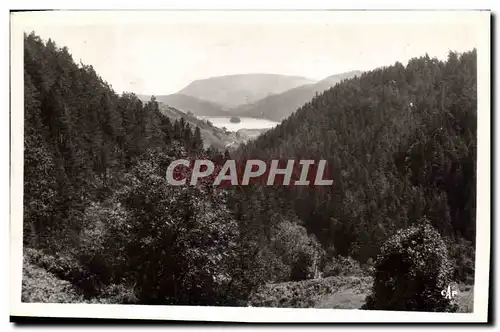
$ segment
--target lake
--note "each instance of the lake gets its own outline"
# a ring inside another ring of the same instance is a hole
[[[214,116],[216,117],[208,116],[200,116],[197,118],[210,121],[214,126],[220,128],[225,127],[229,131],[237,131],[241,129],[267,129],[272,128],[279,124],[279,122],[272,121],[267,119],[246,117],[238,117],[241,121],[238,123],[234,123],[230,122],[230,117],[220,116]]]

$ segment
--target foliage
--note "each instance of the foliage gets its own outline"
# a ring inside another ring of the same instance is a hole
[[[451,263],[453,266],[453,279],[460,282],[464,282],[470,285],[474,285],[474,277],[475,269],[474,265],[475,257],[475,248],[472,242],[460,238],[456,240],[449,239],[445,239],[447,244],[449,254]]]
[[[268,284],[259,288],[251,296],[248,305],[252,306],[261,307],[322,308],[337,309],[361,309],[365,303],[366,294],[370,293],[373,283],[373,278],[369,277],[349,276],[337,276],[320,279],[314,279],[297,282],[289,282],[273,284]],[[456,297],[456,303],[458,306],[458,312],[469,313],[473,312],[473,286],[461,284],[452,283],[452,289],[458,290],[458,294]]]
[[[154,162],[163,159],[161,155],[148,155],[146,160],[140,162],[131,171],[127,178],[128,184],[117,193],[116,202],[108,208],[103,206],[90,207],[89,216],[94,215],[93,224],[82,236],[82,243],[87,249],[89,261],[93,261],[93,270],[106,279],[105,283],[119,283],[124,280],[137,288],[139,300],[147,303],[202,304],[205,299],[210,299],[215,305],[218,297],[223,301],[221,293],[231,280],[230,270],[227,264],[235,245],[234,239],[237,234],[236,224],[230,219],[230,215],[223,207],[224,193],[208,192],[213,189],[196,186],[186,188],[168,186],[159,165]]]
[[[97,74],[91,66],[75,64],[67,48],[58,48],[52,40],[45,42],[33,33],[25,36],[25,143],[24,238],[28,259],[74,285],[84,293],[86,301],[162,303],[201,303],[205,301],[215,304],[224,302],[222,294],[233,281],[228,264],[233,253],[238,228],[225,206],[225,193],[208,187],[177,188],[169,187],[164,178],[166,168],[172,160],[179,158],[196,158],[203,150],[200,128],[194,128],[183,118],[173,121],[161,114],[155,98],[144,104],[132,93],[117,94]]]
[[[26,249],[24,254],[22,290],[22,302],[68,303],[79,303],[83,302],[92,303],[114,303],[119,304],[136,303],[137,299],[133,289],[120,284],[120,285],[113,284],[103,287],[97,295],[97,297],[86,295],[81,287],[90,286],[82,281],[88,279],[88,275],[85,277],[81,266],[73,259],[66,257],[61,257],[57,258],[32,249]]]
[[[475,245],[477,114],[477,96],[476,49],[462,54],[450,52],[446,62],[426,56],[412,59],[405,65],[400,63],[366,72],[354,78],[342,81],[305,104],[279,125],[238,149],[237,157],[241,159],[325,159],[328,164],[327,177],[333,180],[333,185],[321,187],[297,186],[268,188],[258,191],[251,188],[243,188],[242,198],[256,203],[246,205],[254,212],[255,208],[272,210],[284,215],[293,214],[301,220],[309,233],[314,234],[326,249],[333,245],[337,255],[350,256],[362,263],[376,256],[383,242],[399,229],[409,227],[408,221],[428,216],[443,236],[453,238],[453,246],[463,239]]]
[[[53,256],[42,251],[30,248],[26,248],[24,251],[23,260],[28,264],[42,268],[53,275],[63,280],[71,282],[75,286],[79,288],[80,290],[89,294],[95,294],[96,291],[95,286],[95,279],[92,275],[73,255],[66,253],[59,253]]]
[[[98,297],[92,298],[86,301],[86,303],[97,304],[136,304],[138,301],[136,291],[133,287],[122,284],[111,284],[102,289],[102,290]]]
[[[273,229],[273,233],[271,241],[273,247],[277,254],[283,261],[285,265],[289,266],[289,280],[297,281],[312,278],[314,277],[314,270],[320,263],[324,256],[324,251],[313,235],[309,235],[304,227],[295,222],[284,220]]]
[[[186,150],[196,152],[203,148],[199,129],[193,128],[181,118],[173,123],[159,111],[155,98],[144,104],[132,93],[116,94],[107,83],[102,80],[91,66],[75,64],[67,48],[58,48],[52,40],[45,42],[33,33],[25,35],[24,52],[25,103],[24,181],[24,243],[32,247],[39,247],[54,252],[64,250],[77,244],[82,225],[83,212],[92,202],[105,200],[115,188],[120,187],[123,174],[149,149],[166,149],[174,141],[180,143]],[[61,241],[51,241],[55,237]]]
[[[475,245],[476,51],[450,55],[446,63],[425,57],[411,60],[406,67],[400,64],[375,70],[342,82],[307,103],[281,124],[235,152],[204,151],[200,128],[191,125],[182,117],[174,121],[163,115],[154,96],[145,104],[133,93],[116,94],[91,66],[75,63],[67,48],[60,48],[52,40],[44,41],[32,33],[25,36],[24,53],[25,118],[24,149],[24,212],[23,239],[27,279],[23,285],[24,297],[30,301],[83,301],[93,303],[115,303],[243,305],[258,288],[268,283],[313,278],[324,268],[336,275],[360,275],[364,273],[354,261],[366,262],[379,252],[381,244],[399,229],[409,227],[407,221],[430,215],[434,227],[446,238],[455,269],[454,278],[469,281],[474,270],[472,249]],[[243,159],[250,158],[278,158],[327,159],[333,186],[318,188],[249,185],[244,187],[215,188],[204,180],[197,186],[170,187],[165,180],[165,170],[174,159]],[[40,295],[34,291],[36,277],[40,279]],[[335,248],[329,252],[327,260],[324,248]]]
[[[375,276],[372,294],[368,296],[365,308],[370,309],[414,311],[455,311],[456,307],[440,293],[450,285],[452,268],[448,260],[448,253],[444,242],[434,228],[424,220],[421,224],[398,232],[385,242],[375,264]]]
[[[23,264],[22,292],[21,297],[22,302],[62,303],[75,303],[83,301],[83,296],[79,295],[70,282],[59,279],[53,274],[40,267],[37,266],[26,260]]]
[[[337,256],[332,258],[331,260],[326,263],[324,268],[323,275],[324,277],[337,276],[361,275],[365,273],[360,266],[359,262],[358,262],[350,257]]]
[[[371,277],[341,276],[343,277],[332,277],[320,279],[313,279],[296,282],[289,282],[273,284],[267,284],[261,287],[252,294],[249,301],[249,306],[264,307],[291,307],[298,308],[327,307],[324,302],[328,302],[328,298],[340,295],[346,296],[351,299],[365,293],[369,290],[371,283]],[[357,307],[350,307],[357,309],[361,308],[361,304]]]

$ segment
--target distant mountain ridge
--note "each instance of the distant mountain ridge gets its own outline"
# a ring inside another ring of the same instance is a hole
[[[253,74],[231,75],[215,77],[194,81],[177,93],[166,95],[155,95],[157,101],[187,113],[189,112],[196,116],[239,116],[264,118],[275,121],[282,121],[304,104],[312,99],[316,94],[324,91],[343,80],[351,78],[362,73],[361,71],[351,71],[329,76],[317,82],[303,77],[272,74]],[[152,95],[138,95],[144,101],[148,101]]]
[[[178,92],[178,93],[219,104],[228,108],[234,108],[241,105],[251,103],[271,95],[281,93],[305,84],[312,84],[316,81],[304,77],[273,74],[242,74],[240,75],[228,75],[208,78],[194,81]]]
[[[350,71],[344,73],[332,75],[314,84],[303,85],[286,91],[282,93],[269,96],[258,101],[252,104],[244,105],[237,108],[235,112],[242,116],[255,117],[261,117],[275,121],[281,121],[289,116],[304,104],[312,99],[317,93],[321,93],[326,90],[345,79],[352,78],[361,74],[361,71]]]

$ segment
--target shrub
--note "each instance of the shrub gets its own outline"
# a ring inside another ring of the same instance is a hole
[[[59,254],[55,256],[50,255],[42,251],[30,248],[25,248],[23,258],[25,263],[34,265],[44,269],[58,278],[66,280],[79,287],[85,288],[86,284],[92,284],[89,274],[81,264],[73,257],[67,254]]]
[[[120,283],[126,271],[125,267],[127,259],[124,250],[123,242],[130,238],[132,235],[128,226],[128,217],[127,212],[120,203],[111,200],[106,203],[92,203],[85,211],[85,227],[80,234],[79,239],[79,244],[75,251],[75,254],[79,261],[94,275],[98,277],[100,283],[109,284]]]
[[[100,295],[98,297],[90,299],[87,303],[100,304],[134,304],[138,302],[138,299],[134,288],[123,284],[112,284],[103,288]]]
[[[357,261],[350,257],[336,256],[338,257],[333,257],[330,261],[326,263],[323,276],[325,277],[336,276],[363,275],[364,273],[362,269]]]
[[[448,260],[448,255],[446,247],[440,236],[426,220],[418,226],[399,231],[382,246],[380,253],[375,264],[375,278],[371,295],[368,296],[364,309],[421,311],[428,311],[451,312],[457,309],[448,299],[441,295],[441,291],[446,288],[451,280],[452,267]]]
[[[316,268],[320,265],[325,253],[315,236],[308,234],[306,228],[296,221],[282,220],[274,228],[272,234],[271,244],[277,256],[282,260],[285,265],[289,267],[289,274],[285,280],[274,280],[277,281],[286,281],[290,280],[295,281],[309,279],[314,277]]]
[[[366,263],[365,263],[361,265],[361,269],[362,269],[365,275],[373,275],[375,271],[374,267],[374,263],[372,258],[368,258],[370,259],[367,259]]]
[[[460,238],[455,240],[447,239],[447,245],[451,262],[453,265],[453,279],[458,282],[464,282],[470,285],[474,285],[475,261],[475,248],[473,243]]]
[[[40,267],[35,265],[30,260],[25,260],[23,264],[22,292],[21,297],[22,302],[55,303],[74,303],[83,302],[83,296],[79,295],[70,282],[59,279],[53,274]]]

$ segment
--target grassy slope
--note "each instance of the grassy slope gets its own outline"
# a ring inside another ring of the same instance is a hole
[[[455,300],[459,304],[459,308],[458,312],[466,313],[470,313],[473,312],[474,300],[474,298],[473,285],[471,285],[459,284],[459,285],[455,287],[458,287],[458,294]]]
[[[370,290],[372,282],[372,277],[343,276],[339,277],[329,277],[321,279],[314,279],[297,282],[289,282],[273,284],[269,284],[263,287],[255,294],[250,298],[250,305],[255,306],[275,307],[328,308],[358,309],[363,305],[365,296]]]
[[[360,309],[365,302],[366,296],[370,293],[373,280],[371,277],[363,276],[335,276],[321,279],[314,279],[297,282],[290,282],[273,284],[269,284],[263,287],[256,293],[251,296],[249,306],[277,307],[313,308],[348,309]],[[459,312],[472,312],[473,308],[473,286],[461,284],[454,286],[459,288],[459,292],[455,300],[459,306]]]

